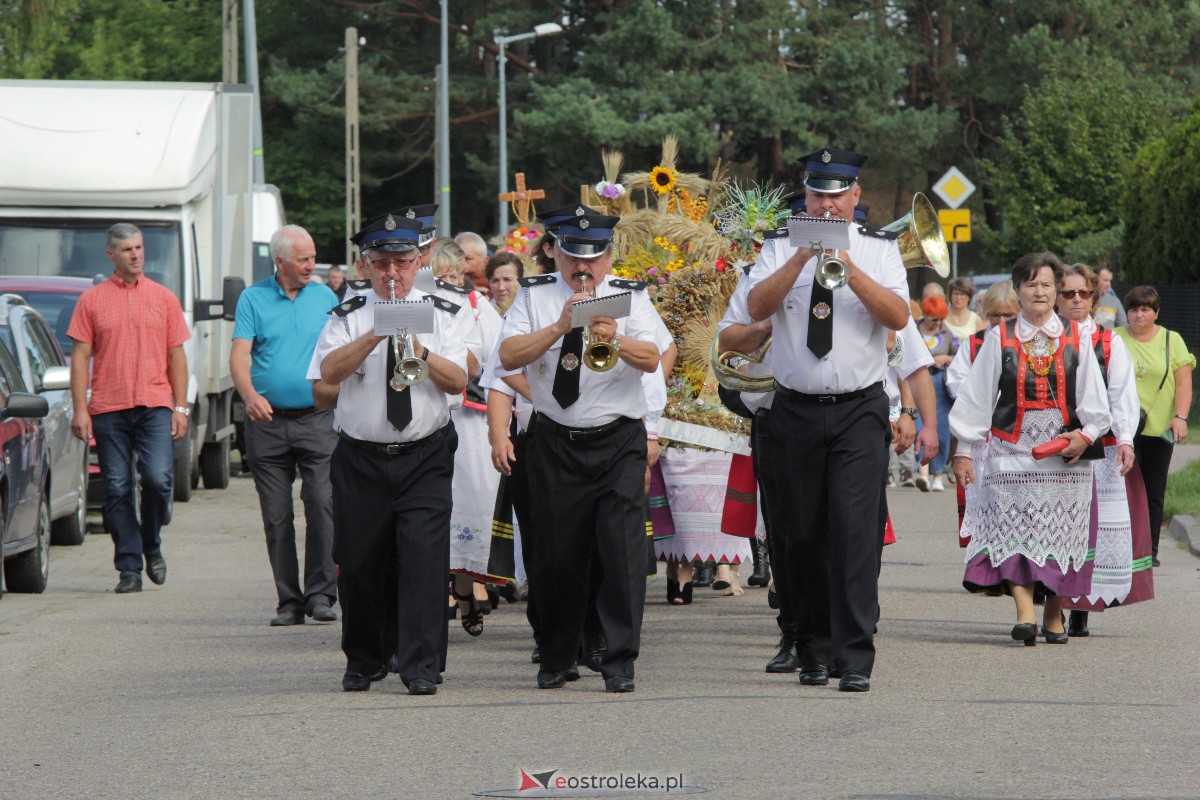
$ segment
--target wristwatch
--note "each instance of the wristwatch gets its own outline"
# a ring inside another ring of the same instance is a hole
[[[621,348],[621,338],[620,334],[614,334],[613,338],[611,342],[615,352],[619,352]]]
[[[175,413],[183,414],[186,417],[190,415],[190,408],[183,406],[177,406],[173,409]]]
[[[913,407],[901,407],[901,413],[909,415],[915,422],[919,417],[919,412],[917,408]]]

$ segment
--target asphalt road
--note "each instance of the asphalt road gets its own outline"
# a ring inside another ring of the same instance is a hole
[[[1014,614],[1009,600],[970,596],[960,588],[962,551],[956,546],[954,494],[895,490],[890,498],[900,541],[885,552],[878,659],[869,694],[800,686],[795,676],[764,674],[778,634],[761,588],[735,599],[700,589],[691,607],[668,607],[663,577],[652,579],[634,695],[605,695],[600,677],[590,674],[560,690],[537,690],[522,605],[506,605],[486,618],[485,634],[473,640],[453,621],[447,680],[434,697],[409,697],[394,675],[361,695],[342,693],[338,624],[270,629],[275,600],[252,483],[239,478],[224,492],[199,491],[163,533],[169,580],[135,595],[116,596],[110,539],[99,533],[77,548],[53,548],[49,590],[41,596],[6,594],[0,602],[0,798],[466,798],[484,790],[518,790],[521,770],[561,778],[589,776],[681,777],[718,798],[1200,798],[1200,696],[1196,676],[1200,622],[1200,562],[1165,538],[1154,601],[1092,616],[1092,636],[1060,646],[1023,647],[1008,638]]]

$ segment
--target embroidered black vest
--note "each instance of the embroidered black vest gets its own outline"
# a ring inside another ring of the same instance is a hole
[[[1001,373],[999,381],[999,395],[993,415],[992,433],[1000,439],[1011,442],[1019,441],[1024,410],[1057,408],[1062,415],[1064,425],[1070,428],[1079,426],[1075,411],[1076,374],[1079,362],[1079,336],[1078,325],[1060,316],[1064,331],[1052,358],[1050,369],[1046,376],[1038,376],[1030,366],[1025,350],[1015,336],[1016,317],[1000,325],[1001,355]]]

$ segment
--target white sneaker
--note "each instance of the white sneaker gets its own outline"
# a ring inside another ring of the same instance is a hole
[[[931,487],[931,491],[940,492],[946,490],[942,480],[941,475],[933,477]]]
[[[924,492],[930,491],[930,485],[929,478],[922,474],[915,475],[915,486]]]

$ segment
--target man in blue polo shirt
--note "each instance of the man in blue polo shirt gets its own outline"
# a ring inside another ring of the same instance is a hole
[[[333,411],[316,409],[313,384],[305,377],[317,340],[337,299],[329,287],[310,281],[317,257],[313,240],[303,228],[289,224],[273,234],[270,245],[276,273],[246,289],[238,302],[230,363],[231,373],[246,410],[245,442],[250,469],[259,495],[269,556],[278,594],[277,615],[269,621],[273,627],[303,624],[306,614],[319,622],[338,620],[331,607],[337,598],[329,463],[338,438],[333,428]],[[301,589],[291,486],[299,470],[306,523],[304,585]]]

